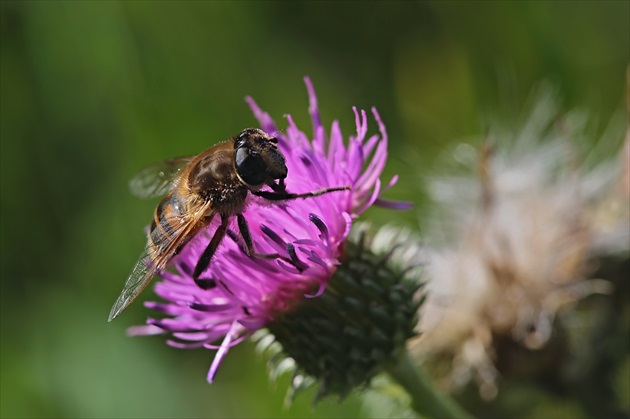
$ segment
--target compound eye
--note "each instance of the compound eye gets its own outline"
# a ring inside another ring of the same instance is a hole
[[[236,138],[236,140],[234,144],[234,149],[238,149],[244,146],[249,138],[249,135],[248,130],[243,130]]]
[[[235,160],[236,170],[241,180],[247,184],[254,186],[261,185],[264,183],[266,174],[266,167],[263,160],[259,154],[243,147],[236,150]]]
[[[245,138],[238,138],[235,143],[234,146],[235,150],[242,149],[240,148],[244,147],[247,140],[246,136]]]

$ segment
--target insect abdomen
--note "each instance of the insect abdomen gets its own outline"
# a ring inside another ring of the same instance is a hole
[[[167,195],[156,208],[150,230],[149,239],[158,253],[165,253],[175,238],[174,236],[178,226],[180,224],[185,213],[185,202],[175,190]]]

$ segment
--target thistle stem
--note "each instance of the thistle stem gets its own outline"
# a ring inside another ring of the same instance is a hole
[[[431,418],[472,418],[472,416],[463,410],[453,399],[442,393],[437,389],[426,375],[422,369],[415,366],[410,359],[407,351],[402,351],[396,359],[387,369],[388,372],[396,382],[404,388],[412,399],[412,408],[419,414],[424,417]]]

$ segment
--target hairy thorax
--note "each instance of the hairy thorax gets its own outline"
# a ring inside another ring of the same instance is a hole
[[[211,202],[212,211],[224,215],[232,215],[243,211],[245,200],[247,196],[247,188],[239,179],[234,169],[233,154],[226,150],[219,150],[211,156],[206,155],[195,165],[188,175],[188,186],[190,193],[197,196],[201,199]]]

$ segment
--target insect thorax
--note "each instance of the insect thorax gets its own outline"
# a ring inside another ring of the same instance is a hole
[[[234,168],[233,155],[229,150],[220,150],[203,157],[190,171],[188,178],[188,186],[190,193],[198,196],[205,200],[210,202],[214,211],[224,214],[233,214],[241,211],[248,192],[247,188],[239,179]]]

